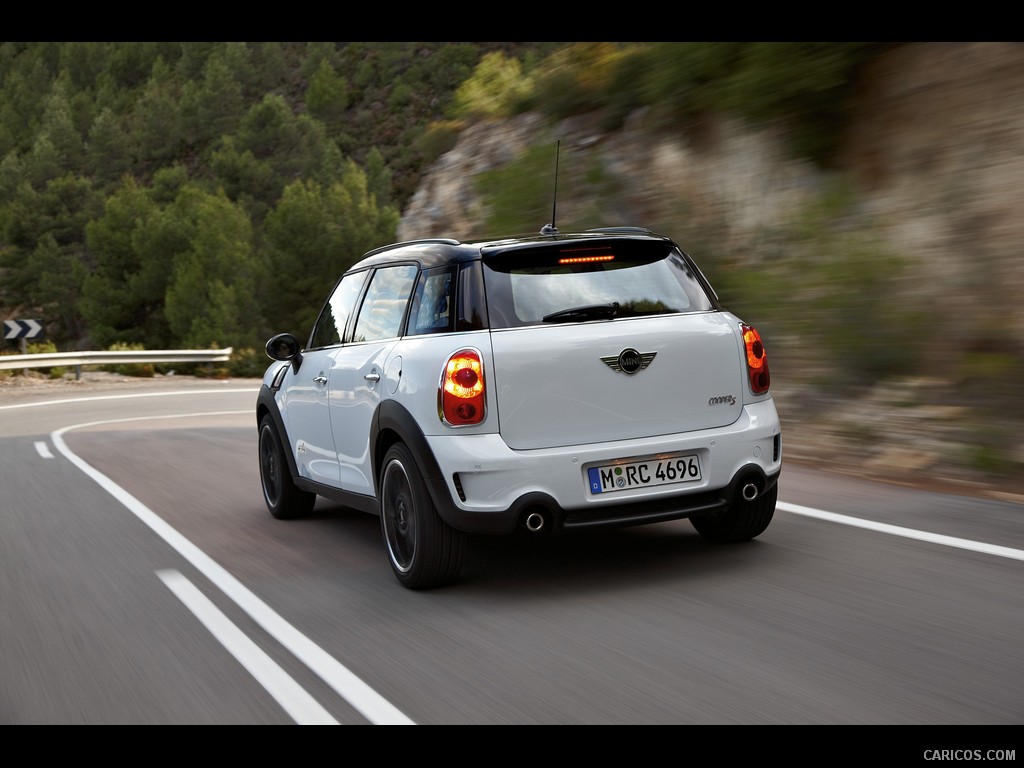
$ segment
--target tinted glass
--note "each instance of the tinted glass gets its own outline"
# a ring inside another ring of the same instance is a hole
[[[400,332],[402,322],[411,293],[419,271],[417,265],[401,265],[378,269],[374,273],[357,318],[352,340],[358,342],[397,337]]]
[[[491,328],[527,325],[710,310],[713,305],[690,265],[677,250],[663,243],[621,241],[607,244],[589,244],[581,249],[570,244],[526,251],[513,251],[485,260],[485,279]]]
[[[347,322],[352,313],[367,274],[365,271],[345,276],[338,284],[322,311],[311,335],[309,348],[317,348],[340,344],[344,337],[344,333]]]
[[[454,268],[439,268],[426,271],[421,274],[411,308],[407,334],[412,335],[447,332],[452,329],[453,314],[452,309],[454,303],[452,292],[454,282]]]

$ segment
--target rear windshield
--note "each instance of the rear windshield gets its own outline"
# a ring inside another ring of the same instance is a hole
[[[532,325],[711,310],[714,306],[690,264],[676,248],[661,242],[624,240],[584,245],[569,243],[528,250],[515,250],[484,258],[484,273],[490,328],[508,328]]]

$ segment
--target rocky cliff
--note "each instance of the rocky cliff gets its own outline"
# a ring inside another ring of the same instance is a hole
[[[758,269],[766,236],[824,194],[839,175],[854,187],[857,204],[843,226],[869,231],[913,265],[906,289],[930,309],[931,319],[919,342],[927,346],[931,365],[916,375],[841,394],[816,385],[804,366],[813,364],[813,355],[801,357],[792,339],[773,372],[780,412],[788,432],[787,459],[804,460],[888,479],[918,479],[998,492],[1017,489],[1016,473],[1024,466],[1024,442],[1006,434],[1008,424],[1021,435],[1021,408],[996,427],[992,411],[973,407],[963,368],[976,359],[996,360],[986,380],[998,388],[1019,389],[1024,355],[1024,261],[1019,254],[1024,232],[1024,45],[1016,43],[922,43],[903,47],[878,61],[867,75],[837,169],[823,170],[786,152],[785,134],[773,126],[746,127],[724,118],[693,125],[666,124],[640,111],[614,132],[601,129],[601,114],[579,116],[552,126],[535,114],[470,126],[425,175],[400,222],[399,239],[446,235],[462,239],[510,233],[486,232],[488,211],[477,185],[481,174],[509,166],[532,147],[560,145],[561,163],[576,170],[575,175],[559,176],[558,221],[584,226],[643,225],[675,238],[704,265],[698,243],[712,233],[716,253],[734,253],[738,262]],[[801,312],[800,305],[779,303],[777,312]],[[972,359],[971,350],[996,354]]]

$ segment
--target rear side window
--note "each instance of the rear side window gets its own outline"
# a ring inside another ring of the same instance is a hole
[[[446,332],[452,330],[454,297],[453,292],[455,269],[447,267],[427,270],[421,274],[411,308],[407,335],[417,335]]]
[[[509,251],[485,259],[485,277],[490,325],[494,328],[710,310],[715,308],[695,272],[680,252],[669,244],[647,241],[617,241],[600,243],[562,243],[542,248]]]

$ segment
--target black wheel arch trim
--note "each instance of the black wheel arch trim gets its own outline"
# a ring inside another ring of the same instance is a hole
[[[393,400],[385,400],[380,404],[371,425],[370,443],[373,464],[378,474],[386,451],[394,441],[383,438],[385,434],[392,433],[408,447],[416,461],[432,500],[441,518],[449,525],[460,530],[466,530],[466,516],[470,514],[470,520],[480,516],[476,513],[467,513],[456,506],[451,497],[446,481],[421,429],[416,420],[405,407]]]
[[[283,446],[288,468],[293,480],[300,480],[293,454],[291,450],[287,432],[277,404],[274,398],[274,391],[264,384],[260,388],[257,399],[257,429],[259,433],[264,415],[269,415],[274,423]]]

